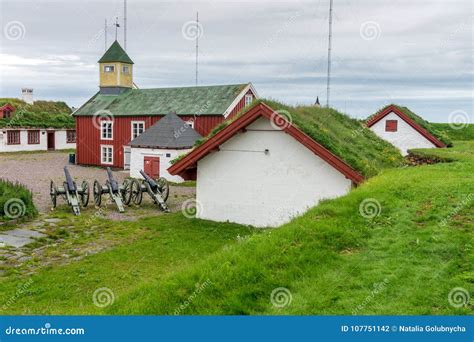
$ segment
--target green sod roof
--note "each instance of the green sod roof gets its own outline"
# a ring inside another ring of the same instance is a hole
[[[118,41],[114,41],[114,42],[105,53],[98,62],[100,63],[113,62],[121,62],[125,63],[134,64],[130,57],[129,57],[125,51],[120,45]]]
[[[257,100],[232,119],[226,121],[217,127],[205,138],[198,141],[197,145],[208,139],[256,105],[262,102],[280,114],[289,116],[289,120],[298,128],[320,144],[343,160],[365,177],[370,177],[375,175],[383,169],[401,166],[404,162],[399,150],[373,133],[364,123],[330,108],[320,108],[313,106],[304,106],[292,107],[270,100]]]
[[[36,101],[32,104],[29,104],[20,99],[14,98],[0,98],[0,107],[7,103],[11,104],[16,109],[12,118],[8,118],[0,119],[0,128],[10,127],[15,128],[75,128],[75,121],[71,114],[71,109],[63,101]]]
[[[98,112],[105,111],[112,113],[112,115],[117,116],[154,115],[165,115],[173,111],[178,115],[222,115],[235,99],[248,84],[238,84],[236,85],[204,86],[194,87],[165,88],[145,89],[129,89],[118,95],[103,95],[99,93],[95,95],[73,114],[76,116],[91,116]]]
[[[368,121],[389,106],[393,106],[397,108],[402,112],[427,131],[441,141],[447,146],[450,147],[452,146],[452,142],[446,133],[439,130],[432,124],[416,114],[406,107],[401,106],[393,104],[386,106],[381,109],[374,114],[370,116],[367,120]]]

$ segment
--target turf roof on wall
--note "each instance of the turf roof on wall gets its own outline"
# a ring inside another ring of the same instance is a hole
[[[320,108],[313,106],[301,106],[293,107],[270,100],[256,100],[232,119],[226,121],[217,127],[205,138],[200,140],[197,145],[210,138],[253,107],[262,102],[280,114],[288,116],[292,124],[330,151],[339,157],[364,176],[370,177],[375,175],[384,169],[401,166],[405,162],[398,149],[379,137],[369,129],[361,121],[354,119],[331,108]]]
[[[416,123],[438,139],[444,143],[448,147],[452,146],[452,142],[446,133],[439,130],[430,123],[419,116],[406,107],[393,104],[385,106],[381,109],[369,117],[367,121],[369,120],[385,109],[390,106],[394,106],[406,115]]]

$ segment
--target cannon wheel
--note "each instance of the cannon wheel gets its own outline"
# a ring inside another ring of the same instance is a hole
[[[58,190],[54,182],[51,179],[50,186],[50,197],[51,195],[52,208],[56,208],[57,204],[57,200]]]
[[[169,186],[168,182],[165,178],[161,177],[157,179],[156,182],[160,190],[163,201],[165,201],[166,202],[169,196]]]
[[[134,179],[135,180],[132,180],[130,187],[130,198],[132,202],[136,205],[140,205],[142,201],[143,197],[143,195],[142,191],[141,184],[138,180]]]
[[[94,181],[93,190],[94,202],[97,207],[100,207],[102,198],[102,188],[98,180],[96,180]]]
[[[90,191],[88,182],[84,180],[81,185],[81,190],[83,191],[79,194],[80,196],[81,204],[83,207],[87,207],[89,200],[90,195]]]
[[[125,205],[129,205],[129,204],[131,200],[131,182],[129,179],[125,179],[120,188],[120,193],[122,197],[122,199]]]

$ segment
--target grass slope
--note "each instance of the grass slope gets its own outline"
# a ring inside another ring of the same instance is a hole
[[[244,237],[253,232],[249,229],[235,224],[225,224],[203,221],[189,220],[178,214],[173,214],[147,218],[134,222],[110,221],[90,213],[72,218],[65,208],[63,213],[55,213],[55,216],[67,220],[61,223],[65,227],[54,239],[65,238],[63,242],[51,246],[48,250],[51,258],[64,259],[61,244],[76,246],[79,250],[84,243],[89,243],[87,248],[94,249],[95,244],[112,244],[117,246],[107,251],[86,257],[79,261],[63,266],[52,265],[42,268],[38,273],[31,276],[17,276],[12,269],[6,278],[0,277],[0,314],[104,314],[104,309],[93,305],[93,294],[96,289],[106,287],[112,290],[116,300],[144,284],[157,282],[167,274],[179,270],[216,252],[227,246],[238,243],[238,237]],[[71,230],[82,232],[72,240],[67,238]],[[24,267],[37,263],[36,258],[32,258]],[[0,272],[2,258],[0,255]]]
[[[444,132],[451,140],[463,141],[470,140],[474,140],[474,124],[467,124],[462,127],[456,127],[447,123],[431,123],[438,131]]]
[[[358,120],[354,119],[331,108],[320,108],[313,106],[303,106],[293,107],[271,100],[264,99],[256,101],[244,109],[231,120],[226,121],[217,127],[205,138],[199,141],[198,145],[211,137],[256,105],[263,102],[280,114],[288,117],[288,120],[316,141],[342,159],[366,177],[374,176],[382,170],[388,168],[397,167],[403,165],[403,159],[398,150],[387,142],[381,139],[368,129]],[[183,157],[179,156],[173,163]]]
[[[474,201],[474,141],[457,145],[454,149],[456,162],[391,170],[373,178],[347,196],[326,202],[312,209],[303,216],[276,230],[269,230],[259,236],[253,236],[241,244],[232,246],[186,268],[171,274],[155,284],[147,284],[119,300],[108,312],[112,314],[172,314],[175,309],[192,298],[192,302],[186,309],[186,314],[451,314],[472,314],[472,307],[454,308],[448,303],[448,293],[455,287],[463,287],[472,293],[474,289],[473,255]],[[272,289],[284,287],[291,291],[293,299],[291,305],[276,309],[269,300]],[[363,218],[359,212],[360,203],[367,199],[380,204],[381,213],[373,219]],[[195,296],[197,285],[212,284]],[[444,156],[452,151],[444,149],[429,151]]]

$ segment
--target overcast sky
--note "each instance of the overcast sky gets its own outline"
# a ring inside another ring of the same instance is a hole
[[[329,0],[296,1],[150,1],[128,0],[128,33],[127,51],[134,62],[134,80],[140,88],[195,85],[195,41],[186,23],[195,19],[198,10],[201,24],[199,84],[204,85],[253,82],[260,96],[295,104],[311,104],[318,95],[323,105],[326,101],[326,88]],[[331,106],[359,118],[365,117],[389,102],[405,105],[431,121],[447,122],[450,113],[465,113],[473,123],[473,9],[471,0],[357,0],[334,0]],[[35,99],[64,100],[71,106],[79,106],[98,90],[98,60],[104,52],[104,19],[111,23],[118,17],[123,27],[123,0],[41,1],[1,0],[0,97],[19,97],[20,87],[34,87]],[[108,29],[108,44],[116,37],[114,27]],[[118,34],[119,43],[123,43],[122,26]]]

